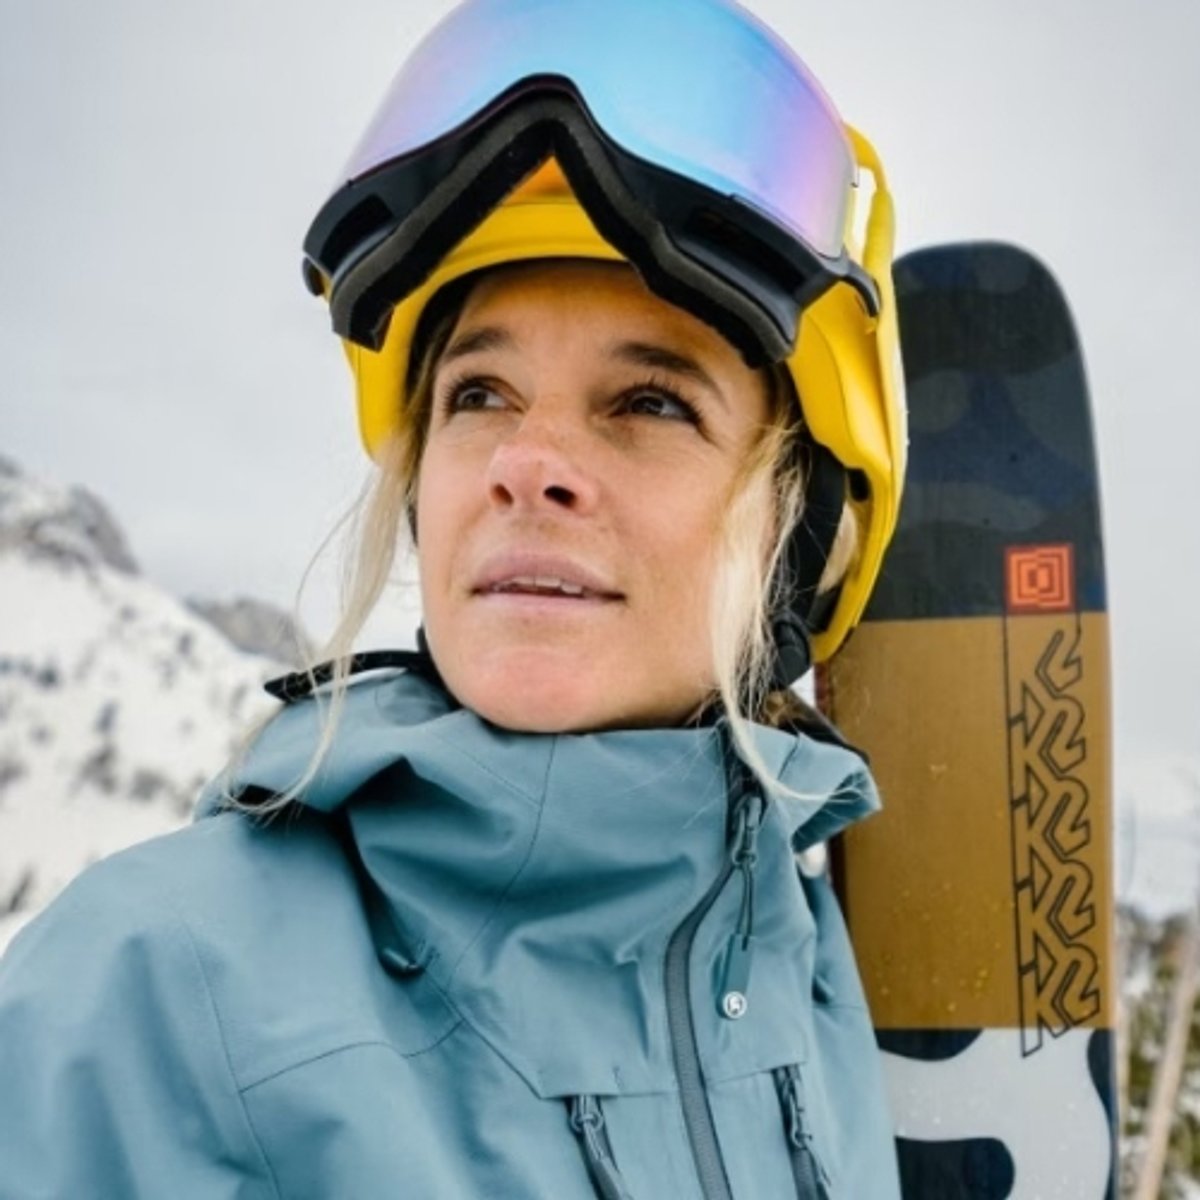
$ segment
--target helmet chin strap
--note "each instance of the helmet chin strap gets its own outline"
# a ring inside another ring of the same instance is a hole
[[[802,677],[812,665],[810,633],[819,628],[836,598],[836,588],[819,597],[817,588],[836,538],[846,500],[846,469],[827,448],[806,439],[800,450],[807,459],[807,479],[802,517],[790,536],[772,585],[773,610],[769,621],[774,651],[771,680],[772,690],[786,689]]]
[[[770,690],[783,692],[806,674],[812,665],[811,644],[808,631],[794,613],[788,610],[779,610],[773,618],[770,627],[774,654],[771,673]]]

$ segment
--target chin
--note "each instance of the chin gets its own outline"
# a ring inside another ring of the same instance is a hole
[[[674,725],[682,723],[699,703],[671,703],[654,688],[613,663],[610,667],[575,653],[565,660],[559,653],[523,649],[509,653],[495,653],[482,662],[447,664],[442,676],[458,701],[482,718],[505,730],[533,733],[577,733],[607,729]]]
[[[501,728],[517,732],[540,733],[560,733],[583,732],[607,727],[620,722],[609,692],[607,704],[600,701],[606,691],[597,683],[590,686],[588,678],[564,678],[561,669],[546,679],[535,671],[491,672],[476,677],[460,689],[451,688],[462,703],[482,718]]]
[[[713,687],[701,665],[647,660],[647,654],[627,645],[613,643],[557,644],[545,641],[493,640],[481,646],[478,639],[462,637],[449,641],[448,653],[439,654],[440,638],[431,638],[430,646],[442,678],[457,701],[491,724],[517,733],[577,733],[623,728],[671,727],[686,724],[698,710]]]

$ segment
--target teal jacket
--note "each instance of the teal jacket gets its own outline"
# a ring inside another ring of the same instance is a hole
[[[5,1200],[361,1200],[499,1198],[551,1200],[747,1200],[801,1196],[891,1200],[900,1193],[878,1054],[843,924],[827,883],[799,875],[792,852],[827,838],[877,805],[874,789],[857,755],[806,737],[757,728],[758,744],[773,773],[805,798],[762,800],[716,728],[611,732],[578,736],[513,735],[488,726],[417,674],[355,683],[332,754],[301,804],[267,822],[220,809],[214,785],[192,827],[120,853],[88,870],[16,938],[0,964],[0,1196]],[[310,699],[284,709],[230,782],[250,796],[288,787],[309,757],[318,709]]]

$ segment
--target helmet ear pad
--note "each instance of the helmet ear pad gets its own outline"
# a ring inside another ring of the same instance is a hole
[[[828,449],[812,440],[805,428],[794,442],[804,479],[804,501],[800,519],[789,535],[770,586],[770,623],[774,653],[771,678],[771,689],[787,689],[807,672],[813,663],[811,634],[823,628],[836,605],[838,587],[820,595],[818,589],[839,531],[847,496],[848,471]]]

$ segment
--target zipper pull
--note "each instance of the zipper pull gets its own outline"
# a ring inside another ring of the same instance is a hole
[[[597,1098],[589,1094],[568,1098],[570,1126],[582,1143],[589,1173],[600,1200],[632,1200],[613,1158],[605,1129],[604,1117]]]
[[[753,956],[754,938],[753,934],[755,885],[755,869],[757,862],[757,840],[765,812],[765,806],[761,795],[755,787],[743,792],[737,815],[731,858],[734,867],[741,873],[743,885],[742,901],[737,926],[727,947],[718,1000],[718,1012],[727,1019],[740,1020],[748,1010],[748,992]]]
[[[734,933],[727,950],[720,994],[719,1013],[730,1020],[740,1020],[748,1010],[747,994],[752,963],[753,937]]]
[[[831,1200],[831,1180],[814,1147],[812,1134],[807,1125],[800,1072],[796,1066],[788,1066],[775,1072],[777,1084],[784,1109],[788,1141],[791,1147],[793,1170],[797,1185],[798,1195],[806,1200]]]

